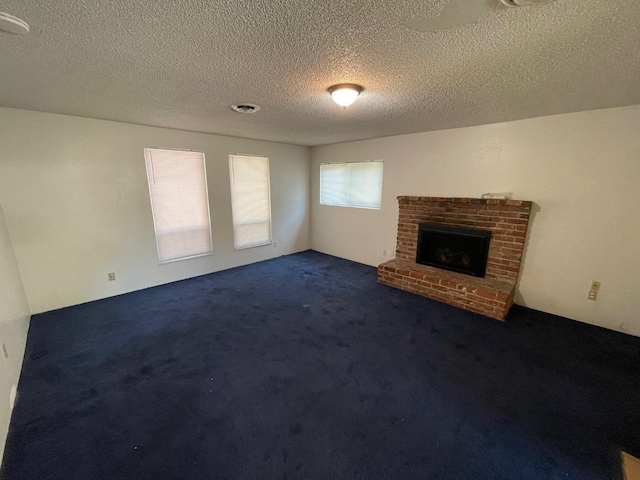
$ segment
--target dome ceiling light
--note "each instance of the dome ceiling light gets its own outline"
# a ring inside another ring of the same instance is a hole
[[[28,24],[24,21],[14,16],[4,12],[0,12],[0,31],[15,34],[25,34],[29,33],[30,29]]]
[[[338,85],[331,86],[328,90],[334,102],[344,108],[352,104],[363,90],[362,86],[355,84],[336,84]]]

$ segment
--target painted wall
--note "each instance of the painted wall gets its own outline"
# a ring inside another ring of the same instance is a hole
[[[635,106],[555,116],[491,125],[391,137],[312,148],[312,249],[375,266],[394,255],[397,221],[397,195],[457,197],[478,197],[485,192],[514,192],[514,199],[533,200],[534,206],[516,302],[529,307],[640,336],[640,298],[637,268],[640,264],[640,106]],[[382,207],[379,211],[319,205],[319,163],[376,160],[385,160]],[[597,302],[586,300],[592,279],[603,282]]]
[[[11,109],[0,108],[0,200],[4,204],[7,223],[31,311],[37,313],[208,273],[299,251],[309,249],[309,149],[304,147],[96,120]],[[143,152],[143,147],[154,146],[200,150],[205,152],[211,216],[214,255],[162,265],[158,264]],[[277,245],[234,251],[228,163],[229,153],[268,155],[270,159],[273,237]],[[109,282],[106,275],[115,271],[117,281]]]
[[[0,205],[0,462],[4,451],[5,442],[23,359],[30,316],[30,312],[6,225],[2,205]]]

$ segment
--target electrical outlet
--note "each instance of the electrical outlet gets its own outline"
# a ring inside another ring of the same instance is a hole
[[[593,301],[597,300],[597,292],[593,290],[591,290],[588,295],[588,299]]]
[[[3,342],[2,347],[2,348],[5,359],[8,359],[9,355],[5,342],[4,344]]]
[[[277,241],[275,241],[274,240],[273,245],[274,248],[277,247]]]
[[[115,274],[114,272],[110,272],[109,274],[108,272],[108,280],[110,281],[114,281],[116,277],[115,278]]]

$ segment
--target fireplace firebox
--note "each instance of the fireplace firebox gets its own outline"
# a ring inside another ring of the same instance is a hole
[[[419,226],[416,263],[433,266],[478,277],[484,277],[485,275],[491,232],[489,231],[468,228],[456,227],[430,223],[421,223]]]

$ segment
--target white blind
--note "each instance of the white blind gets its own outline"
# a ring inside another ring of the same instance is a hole
[[[324,205],[347,206],[364,208],[379,209],[381,205],[381,200],[383,173],[383,161],[374,161],[372,162],[359,162],[336,164],[320,164],[320,203]]]
[[[230,155],[229,160],[235,249],[252,247],[271,243],[271,216],[269,166],[269,159],[265,157],[259,157],[235,155]]]
[[[212,253],[212,246],[204,154],[200,152],[182,151],[146,148],[144,150],[159,261],[164,262]]]

